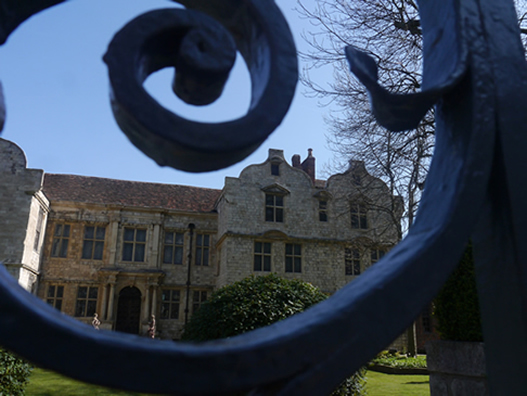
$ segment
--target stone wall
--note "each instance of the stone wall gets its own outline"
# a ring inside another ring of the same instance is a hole
[[[20,285],[29,291],[34,291],[39,271],[40,257],[44,227],[46,222],[49,202],[41,192],[43,171],[35,169],[28,169],[24,152],[17,145],[4,139],[0,139],[0,218],[2,222],[0,229],[0,261],[4,263],[12,275],[18,280]],[[41,213],[42,221],[38,221],[39,213]],[[37,225],[42,228],[37,230]]]

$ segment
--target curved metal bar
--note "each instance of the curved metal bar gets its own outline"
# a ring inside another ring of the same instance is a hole
[[[191,395],[220,394],[257,388],[256,393],[291,395],[306,394],[327,394],[341,381],[397,336],[414,318],[435,294],[457,262],[466,242],[477,224],[481,208],[490,206],[489,182],[503,174],[495,165],[503,146],[508,150],[512,142],[501,136],[502,112],[508,112],[496,104],[501,92],[495,82],[497,58],[500,54],[488,43],[483,20],[492,16],[481,4],[488,6],[493,0],[435,1],[421,0],[420,6],[424,34],[435,38],[425,48],[425,57],[433,55],[438,63],[425,67],[425,76],[431,88],[438,81],[447,81],[460,70],[448,51],[435,54],[435,48],[446,48],[455,33],[461,46],[455,48],[458,56],[467,47],[467,74],[459,77],[458,84],[443,92],[437,110],[437,139],[436,150],[418,217],[408,236],[382,260],[329,299],[305,312],[271,326],[229,339],[195,345],[152,340],[135,336],[95,330],[61,314],[38,299],[22,290],[4,269],[0,268],[0,337],[4,345],[39,364],[88,382],[145,392]],[[455,18],[456,30],[450,32],[432,21],[436,18]],[[46,343],[42,343],[33,336],[36,328]]]
[[[237,45],[247,64],[251,76],[252,88],[251,104],[247,114],[236,120],[218,123],[201,123],[187,120],[165,109],[149,96],[141,84],[149,74],[163,67],[176,66],[176,85],[179,96],[193,104],[207,104],[220,93],[228,72],[226,67],[234,61],[234,47],[230,38],[217,22],[198,11],[175,9],[160,10],[145,14],[132,21],[117,34],[110,45],[104,59],[108,66],[112,91],[111,100],[115,117],[120,127],[136,146],[160,165],[195,172],[219,169],[240,161],[254,151],[282,121],[292,101],[297,79],[296,49],[286,22],[273,1],[245,1],[236,14],[231,14],[227,26],[234,34],[243,31],[243,35],[236,35]],[[212,70],[191,71],[200,56],[201,64],[215,62]]]

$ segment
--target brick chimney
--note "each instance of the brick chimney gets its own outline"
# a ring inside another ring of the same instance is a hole
[[[310,147],[310,149],[308,149],[308,155],[306,159],[301,163],[302,170],[307,173],[314,183],[315,179],[315,157],[313,157],[312,152],[313,151]]]

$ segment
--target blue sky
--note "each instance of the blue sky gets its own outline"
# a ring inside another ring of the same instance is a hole
[[[1,137],[14,141],[26,152],[29,167],[43,169],[49,173],[66,173],[131,180],[172,183],[215,188],[222,188],[225,176],[237,176],[246,165],[265,161],[269,148],[283,149],[287,161],[295,153],[304,158],[309,147],[314,149],[319,177],[324,164],[331,162],[332,154],[326,148],[324,116],[330,108],[319,107],[316,99],[307,98],[303,95],[304,87],[298,85],[293,103],[284,121],[256,152],[240,163],[223,170],[201,174],[183,172],[168,168],[161,168],[132,145],[118,127],[112,116],[109,102],[107,69],[101,59],[113,35],[130,20],[146,11],[175,6],[172,2],[160,0],[74,0],[47,10],[33,17],[20,26],[0,49],[0,79],[3,85],[7,111],[7,121]],[[147,90],[164,106],[188,118],[206,121],[217,121],[236,118],[247,111],[250,93],[249,78],[243,62],[239,58],[223,95],[218,102],[210,106],[195,108],[182,104],[171,91],[172,72],[163,70],[150,77],[146,83]],[[297,3],[293,0],[277,0],[278,5],[290,24],[298,50],[306,47],[300,36],[303,30],[312,28],[308,21],[302,20],[294,9]],[[331,80],[331,70],[317,72],[318,81]],[[315,0],[305,0],[306,5],[313,4]]]

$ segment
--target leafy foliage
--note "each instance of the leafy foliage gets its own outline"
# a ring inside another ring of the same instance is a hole
[[[307,308],[325,299],[327,296],[314,286],[308,283],[297,280],[288,280],[281,278],[274,274],[265,276],[251,277],[224,287],[213,293],[210,299],[201,305],[200,309],[195,312],[186,327],[182,340],[202,341],[229,337],[263,327],[303,311]]]
[[[24,390],[32,370],[31,365],[20,358],[5,350],[0,348],[0,396],[15,396],[24,395]]]
[[[302,311],[328,297],[312,284],[297,280],[290,280],[282,278],[274,274],[263,276],[252,276],[243,280],[224,287],[212,294],[209,300],[203,303],[198,311],[194,313],[186,327],[182,339],[189,341],[203,341],[229,337],[272,324]],[[356,396],[363,395],[365,391],[365,370],[361,369],[343,382],[334,392],[333,396]]]
[[[420,355],[413,357],[403,354],[396,352],[397,353],[392,353],[388,351],[384,351],[377,355],[377,357],[370,362],[370,366],[372,364],[390,367],[395,368],[420,368],[427,369],[426,355]]]
[[[438,324],[437,328],[442,339],[457,341],[468,341],[479,342],[483,341],[475,275],[475,271],[471,245],[468,245],[462,258],[457,267],[451,275],[436,298],[434,315],[438,318]]]

